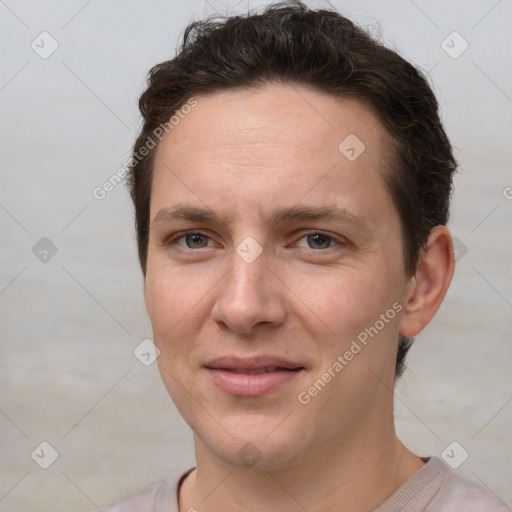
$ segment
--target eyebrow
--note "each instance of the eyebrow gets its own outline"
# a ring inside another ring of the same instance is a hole
[[[373,232],[373,228],[367,218],[351,212],[347,209],[333,206],[292,206],[294,207],[279,208],[271,211],[267,221],[269,225],[284,223],[289,223],[299,221],[316,221],[320,220],[329,221],[336,221],[355,225],[358,228],[366,231]],[[220,216],[209,209],[185,204],[178,204],[171,208],[164,208],[158,211],[151,224],[157,224],[168,223],[177,220],[186,220],[198,222],[213,223],[221,223],[228,224],[233,216]]]

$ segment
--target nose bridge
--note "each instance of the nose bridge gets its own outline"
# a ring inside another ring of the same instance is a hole
[[[246,235],[243,239],[236,247],[236,252],[240,259],[248,265],[251,265],[260,258],[260,265],[264,250],[263,246],[251,235]]]
[[[261,293],[265,283],[263,278],[266,270],[267,256],[262,245],[251,235],[247,235],[242,240],[235,248],[232,258],[231,264],[232,268],[229,278],[236,294],[241,293],[255,295],[262,300]]]
[[[271,276],[272,273],[268,267],[269,261],[262,245],[252,236],[245,236],[234,248],[230,263],[230,269],[216,298],[216,302],[212,312],[213,318],[235,331],[248,334],[255,325],[263,322],[272,324],[281,322],[284,317],[284,308],[277,296],[278,292]]]

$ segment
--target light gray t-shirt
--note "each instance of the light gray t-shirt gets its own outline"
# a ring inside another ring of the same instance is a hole
[[[460,477],[450,469],[437,457],[430,457],[427,463],[401,486],[381,505],[373,512],[512,512],[512,505],[510,508],[495,495],[483,487]],[[149,488],[139,493],[128,495],[112,505],[102,510],[106,512],[178,512],[177,489],[182,479],[195,468],[180,473],[174,473],[163,483]]]

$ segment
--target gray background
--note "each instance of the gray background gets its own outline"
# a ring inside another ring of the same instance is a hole
[[[173,472],[194,465],[192,436],[162,386],[155,363],[145,368],[132,352],[152,332],[142,299],[142,283],[133,235],[131,203],[122,183],[99,201],[92,194],[126,162],[139,125],[137,102],[149,67],[171,56],[183,29],[192,18],[247,9],[247,3],[215,0],[193,2],[114,0],[32,1],[0,0],[0,34],[2,59],[0,69],[0,317],[0,511],[90,510],[128,492],[160,481]],[[429,73],[441,105],[444,121],[461,165],[455,184],[451,229],[461,249],[455,276],[443,306],[411,350],[407,372],[396,389],[396,424],[402,440],[420,455],[439,455],[454,440],[470,454],[456,472],[488,487],[504,500],[512,502],[512,378],[510,373],[512,313],[512,202],[511,143],[512,105],[512,72],[511,1],[338,1],[332,2],[342,13],[372,30],[380,23],[382,40]],[[42,470],[30,455],[45,440],[59,453],[50,468]],[[48,31],[60,46],[45,60],[30,47],[33,40],[42,47],[40,32]],[[59,251],[43,263],[31,249],[43,237],[48,237]],[[456,58],[464,43],[457,35],[447,39],[451,57],[441,43],[456,30],[470,46]],[[455,458],[461,457],[461,448],[455,447]],[[310,6],[326,5],[312,0]]]

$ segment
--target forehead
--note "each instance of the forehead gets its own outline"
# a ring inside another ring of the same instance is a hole
[[[181,116],[180,122],[165,134],[156,151],[151,202],[152,219],[160,208],[171,207],[185,199],[198,206],[206,206],[226,214],[243,209],[259,212],[278,203],[292,205],[301,201],[306,204],[336,205],[360,215],[371,206],[389,206],[382,176],[385,171],[388,135],[372,109],[359,100],[338,98],[302,86],[272,84],[261,88],[228,90],[195,97],[197,104],[188,114]]]
[[[338,97],[299,85],[267,84],[261,87],[248,89],[231,89],[195,97],[198,105],[187,114],[180,114],[179,124],[165,135],[160,147],[170,144],[180,144],[180,150],[192,152],[222,149],[224,153],[240,154],[240,144],[255,144],[259,142],[300,146],[305,150],[338,155],[338,144],[333,144],[338,138],[340,142],[351,134],[365,138],[365,144],[375,147],[385,141],[386,132],[373,109],[360,99]]]

